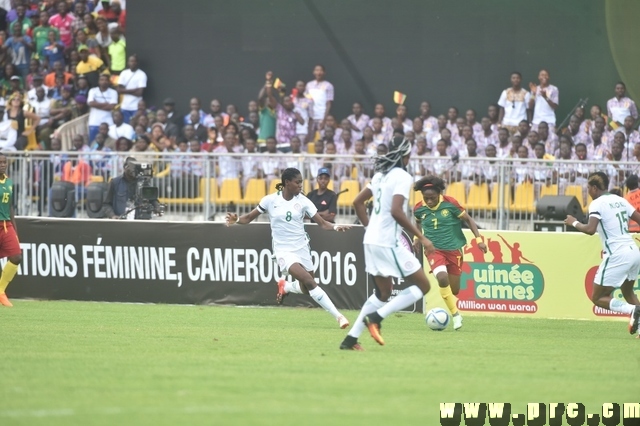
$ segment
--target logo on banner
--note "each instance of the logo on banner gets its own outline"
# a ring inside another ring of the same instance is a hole
[[[525,257],[518,242],[510,242],[498,233],[499,240],[488,238],[486,242],[488,253],[483,253],[478,246],[477,242],[473,239],[464,249],[464,253],[472,255],[472,262],[464,263],[462,268],[461,287],[458,297],[458,308],[462,310],[517,313],[537,313],[537,301],[542,295],[544,291],[544,277],[540,269],[529,259]]]

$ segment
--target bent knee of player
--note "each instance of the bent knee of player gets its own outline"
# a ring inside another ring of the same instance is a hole
[[[448,272],[446,266],[442,265],[440,265],[433,269],[432,271],[437,280],[440,287],[445,287],[449,286],[449,277]]]
[[[10,257],[8,259],[10,262],[16,265],[20,265],[22,261],[23,257],[22,254],[18,254]]]

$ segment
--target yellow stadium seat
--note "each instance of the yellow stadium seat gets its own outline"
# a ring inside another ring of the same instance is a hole
[[[569,185],[565,190],[565,195],[568,196],[575,196],[580,204],[583,211],[587,208],[586,207],[585,201],[583,197],[583,187],[580,185]]]
[[[209,200],[205,200],[205,191],[206,187],[205,178],[201,178],[199,185],[199,192],[198,197],[194,198],[160,198],[159,202],[164,204],[181,205],[198,204],[202,205],[206,201],[211,202],[217,198],[217,191],[218,191],[216,179],[212,178],[209,179],[210,191],[210,196]]]
[[[307,143],[307,152],[310,154],[314,154],[315,152],[315,146],[314,142],[311,142]]]
[[[477,184],[472,184],[469,189],[469,193],[467,199],[466,205],[463,205],[464,208],[475,210],[482,210],[486,209],[489,204],[489,192],[488,185],[485,183],[479,185]]]
[[[307,179],[305,179],[303,183],[303,190],[305,194],[309,194],[311,191],[311,185],[309,180]]]
[[[519,212],[533,213],[535,210],[534,200],[535,201],[534,187],[533,183],[529,182],[525,182],[515,185],[514,196],[510,207],[512,211]]]
[[[99,183],[103,183],[104,181],[104,177],[102,176],[96,175],[92,175],[91,178],[91,182],[94,183],[94,182]]]
[[[277,178],[276,178],[272,180],[269,186],[269,190],[268,193],[271,194],[277,192],[276,185],[279,183],[281,183],[281,180]]]
[[[209,178],[209,202],[217,201],[218,197],[218,187],[216,178]],[[200,193],[202,198],[204,199],[206,187],[205,178],[202,178],[200,184]]]
[[[453,182],[448,185],[445,190],[445,195],[452,197],[459,203],[463,206],[466,204],[466,193],[465,184],[462,182]]]
[[[340,207],[350,207],[353,205],[353,201],[360,191],[360,186],[358,180],[348,180],[341,183],[341,191],[348,190],[347,192],[344,192],[339,195],[337,201],[337,205]]]
[[[500,185],[496,183],[491,191],[491,196],[490,201],[487,207],[488,210],[494,211],[498,211],[498,205]],[[509,206],[511,203],[511,189],[508,184],[504,184],[504,206]]]
[[[540,198],[544,196],[557,196],[558,194],[558,185],[556,184],[552,184],[550,185],[542,185],[540,191]]]
[[[422,194],[418,191],[414,191],[412,186],[409,196],[409,202],[408,200],[410,210],[413,211],[413,209],[418,202],[422,200]]]
[[[220,189],[219,196],[217,200],[217,204],[228,204],[233,203],[238,204],[242,203],[240,179],[236,178],[226,179],[222,182]]]
[[[266,194],[266,182],[262,179],[257,179],[253,178],[248,180],[246,185],[245,192],[243,199],[243,204],[252,205],[257,205],[260,201]]]

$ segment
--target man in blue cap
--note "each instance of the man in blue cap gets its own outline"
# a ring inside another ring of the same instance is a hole
[[[328,185],[331,179],[331,173],[329,169],[325,167],[318,169],[318,175],[316,180],[319,188],[311,191],[307,196],[314,204],[318,210],[318,214],[325,220],[334,224],[337,210],[337,194],[333,191],[327,188]]]

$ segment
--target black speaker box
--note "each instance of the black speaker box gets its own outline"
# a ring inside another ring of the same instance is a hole
[[[575,196],[544,196],[538,200],[536,207],[536,213],[548,220],[556,220],[563,221],[567,215],[572,215],[579,221],[584,222],[584,214],[581,205]]]
[[[94,182],[87,185],[86,200],[86,207],[87,215],[91,218],[102,218],[105,216],[104,205],[108,191],[108,184],[103,182]]]
[[[75,196],[75,186],[73,183],[61,181],[57,181],[52,184],[50,197],[51,217],[56,217],[61,218],[72,217],[75,212],[76,203]]]

